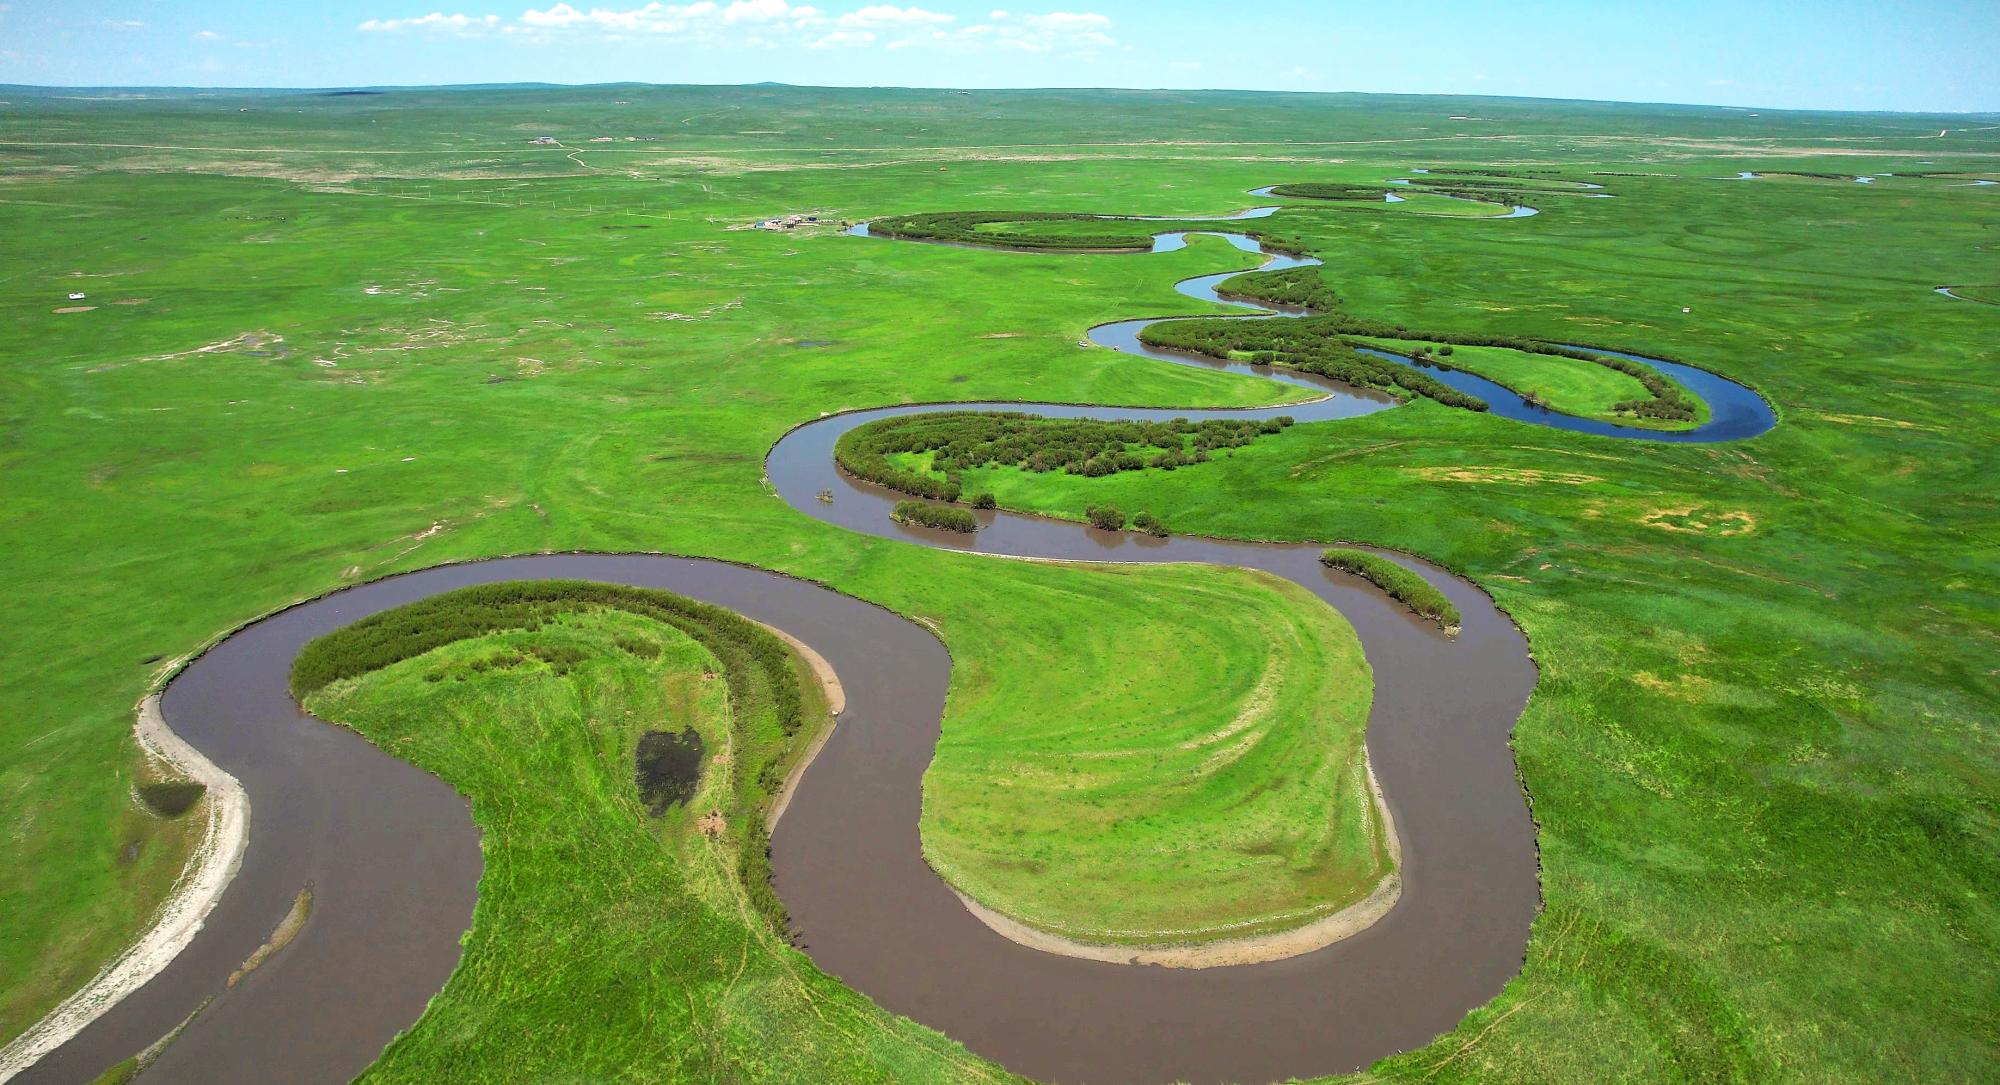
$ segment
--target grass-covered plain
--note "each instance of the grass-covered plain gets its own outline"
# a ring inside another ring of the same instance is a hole
[[[1347,311],[1390,322],[1598,344],[1707,364],[1758,388],[1779,407],[1779,428],[1742,445],[1670,446],[1583,437],[1419,402],[1361,420],[1293,428],[1201,465],[1090,478],[1016,472],[1002,503],[1078,517],[1092,503],[1156,512],[1176,530],[1391,545],[1450,564],[1489,589],[1528,631],[1544,676],[1514,741],[1540,827],[1546,901],[1521,978],[1447,1037],[1370,1071],[1388,1081],[1987,1080],[1996,1073],[2000,765],[1994,748],[1995,309],[1935,295],[1937,284],[1987,280],[2000,187],[1890,176],[1869,184],[1720,181],[1744,170],[1991,172],[2000,143],[1983,121],[1388,97],[1079,92],[935,93],[624,87],[88,102],[10,89],[0,188],[0,471],[5,471],[0,777],[13,819],[0,859],[0,1033],[13,1033],[92,972],[145,917],[149,897],[120,861],[130,809],[130,707],[162,661],[253,615],[356,579],[455,559],[547,549],[658,550],[724,556],[815,578],[937,624],[956,663],[938,774],[1001,721],[992,699],[1082,704],[1096,685],[1169,680],[1187,661],[1115,650],[1153,621],[1205,626],[1213,615],[1145,609],[1153,577],[997,561],[852,536],[795,514],[761,486],[762,454],[783,430],[821,412],[907,401],[1052,400],[1187,407],[1279,402],[1273,385],[1075,347],[1092,323],[1203,310],[1170,283],[1252,262],[1212,238],[1160,255],[1029,255],[728,227],[806,209],[852,220],[955,209],[1203,216],[1242,208],[1256,186],[1311,179],[1376,184],[1415,165],[1615,173],[1616,199],[1549,197],[1528,220],[1453,220],[1366,202],[1296,201],[1263,225],[1321,257]],[[975,1080],[993,1072],[804,972],[814,1011],[758,1017],[757,1047],[688,1036],[744,1078],[784,1078],[780,1056],[841,1051],[831,1080]],[[514,1037],[523,1056],[554,1065],[608,1039],[575,1028]],[[577,160],[524,142],[541,133],[660,135],[660,143],[587,145]],[[1053,630],[1101,671],[1038,669],[1020,650]],[[706,937],[774,975],[752,927],[719,914]],[[691,983],[683,993],[713,1017],[750,993]]]
[[[732,687],[760,687],[771,675],[740,674],[686,630],[619,606],[586,606],[554,610],[536,627],[479,632],[317,688],[304,703],[322,718],[353,727],[386,749],[430,770],[467,795],[486,837],[479,903],[461,964],[416,1028],[396,1040],[367,1078],[379,1081],[604,1079],[656,1081],[834,1081],[883,1072],[917,1077],[961,1058],[944,1039],[848,995],[791,948],[738,874],[746,854],[758,861],[756,765],[790,750],[767,698],[732,696]],[[707,752],[693,799],[652,817],[634,783],[634,754],[644,732],[693,730]],[[822,1019],[835,1042],[786,1044],[800,1017]],[[719,638],[725,648],[768,633],[735,631]],[[791,686],[811,685],[802,667],[793,668]],[[542,657],[579,661],[554,667]]]
[[[966,677],[963,697],[925,782],[925,857],[949,882],[981,902],[1044,931],[1095,944],[1183,944],[1268,933],[1303,925],[1366,897],[1394,864],[1375,811],[1362,740],[1372,687],[1358,640],[1346,622],[1295,584],[1255,575],[1218,584],[1206,570],[1171,565],[1129,588],[1147,593],[1146,612],[1167,618],[1077,651],[1061,627],[1075,612],[1051,613],[1016,650],[1010,666],[1059,674],[1061,687],[1088,692],[1053,706],[1043,690],[983,665]],[[1126,677],[1114,660],[1125,653],[1178,661],[1177,671]]]

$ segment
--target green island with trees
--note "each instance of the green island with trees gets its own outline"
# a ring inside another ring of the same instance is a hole
[[[1369,581],[1416,614],[1436,622],[1449,633],[1456,634],[1460,625],[1460,613],[1445,595],[1420,576],[1389,559],[1366,551],[1350,548],[1329,548],[1321,554],[1321,563],[1329,567],[1352,573]]]
[[[892,518],[897,521],[914,525],[968,534],[975,532],[978,527],[977,521],[971,512],[963,508],[916,500],[906,500],[897,502],[893,509]]]

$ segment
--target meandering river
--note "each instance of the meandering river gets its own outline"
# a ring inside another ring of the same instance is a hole
[[[162,708],[172,728],[243,783],[251,801],[251,841],[242,869],[200,935],[166,970],[28,1071],[23,1081],[85,1081],[160,1037],[211,996],[218,996],[148,1073],[148,1081],[343,1081],[364,1069],[448,979],[471,918],[481,857],[466,803],[437,779],[303,713],[286,693],[290,661],[308,640],[374,613],[469,584],[536,578],[578,578],[678,591],[780,628],[819,651],[840,675],[849,703],[800,785],[772,841],[777,887],[814,962],[886,1007],[938,1029],[1017,1072],[1062,1082],[1257,1082],[1349,1070],[1426,1042],[1496,995],[1519,968],[1539,900],[1534,832],[1509,749],[1509,734],[1536,680],[1524,636],[1475,586],[1402,556],[1462,610],[1462,633],[1448,639],[1359,580],[1320,566],[1317,547],[1103,533],[1068,522],[986,511],[974,537],[901,526],[887,516],[897,495],[845,477],[831,460],[838,435],[878,417],[941,410],[1009,410],[1111,419],[1292,417],[1321,422],[1392,408],[1390,399],[1300,374],[1153,351],[1137,343],[1141,319],[1091,329],[1092,342],[1158,361],[1236,369],[1312,391],[1312,402],[1252,410],[1149,410],[1006,403],[892,407],[829,417],[794,428],[769,451],[766,472],[781,498],[803,515],[850,530],[925,545],[1037,559],[1216,564],[1263,570],[1296,582],[1344,614],[1360,635],[1376,684],[1366,742],[1403,845],[1403,897],[1381,920],[1352,938],[1285,961],[1201,970],[1132,967],[1051,955],[1010,942],[974,918],[920,857],[921,782],[937,741],[951,660],[925,628],[865,602],[780,574],[715,561],[647,555],[538,555],[435,568],[347,589],[254,622],[203,654],[166,687]],[[1666,434],[1507,406],[1506,397],[1443,370],[1433,374],[1488,400],[1502,417],[1614,437],[1681,441],[1738,439],[1770,428],[1770,409],[1752,392],[1705,371],[1651,360],[1710,402],[1711,420],[1700,429]],[[313,915],[294,943],[232,989],[223,981],[268,935],[307,880],[317,887]],[[1311,261],[1264,252],[1254,238],[1219,235],[1277,268]],[[1210,302],[1226,272],[1183,281],[1180,292]],[[1186,244],[1184,232],[1157,236],[1154,252]]]

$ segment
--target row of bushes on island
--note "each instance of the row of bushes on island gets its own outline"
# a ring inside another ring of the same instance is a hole
[[[979,227],[992,224],[1110,222],[1116,218],[1078,213],[965,211],[926,213],[873,220],[869,224],[870,234],[903,239],[1023,249],[1117,251],[1150,249],[1157,229],[1145,228],[1122,233],[1112,232],[1084,235],[1071,233],[1023,231],[1000,234],[980,232]]]
[[[1313,182],[1288,184],[1273,186],[1270,190],[1272,194],[1285,197],[1330,200],[1379,201],[1388,193],[1387,187],[1381,184],[1371,185],[1352,183]]]
[[[1358,337],[1418,340],[1450,346],[1484,346],[1591,362],[1632,376],[1645,387],[1650,397],[1614,403],[1613,411],[1666,421],[1692,421],[1699,417],[1699,405],[1684,388],[1654,368],[1636,360],[1505,334],[1441,332],[1351,316],[1340,309],[1340,299],[1324,280],[1320,267],[1307,266],[1272,272],[1251,272],[1224,281],[1217,291],[1224,296],[1264,303],[1308,307],[1319,315],[1288,321],[1234,321],[1238,329],[1224,327],[1229,321],[1178,321],[1148,326],[1140,337],[1150,345],[1169,346],[1227,358],[1230,351],[1274,351],[1305,356],[1307,365],[1280,356],[1275,362],[1355,383],[1387,388],[1381,380],[1357,380],[1311,365],[1314,356],[1338,360],[1338,369],[1366,378],[1367,368],[1351,361],[1330,345],[1310,346],[1327,338]],[[1449,394],[1437,395],[1424,383],[1393,382],[1405,390],[1433,398],[1450,405],[1484,410],[1484,402],[1452,390],[1430,378],[1423,378]],[[1360,355],[1382,369],[1411,373],[1394,363]],[[1274,336],[1283,340],[1284,346],[1265,346]],[[1182,327],[1190,323],[1207,325],[1199,330]],[[1355,344],[1341,342],[1351,354]],[[1274,329],[1271,325],[1298,325]]]
[[[1323,565],[1358,575],[1372,583],[1419,616],[1437,622],[1450,634],[1457,634],[1461,623],[1460,611],[1444,594],[1417,574],[1386,558],[1366,551],[1348,548],[1328,548],[1320,557]]]
[[[978,524],[973,512],[955,505],[938,504],[917,500],[903,500],[894,505],[891,515],[896,522],[969,534],[977,531]]]
[[[1274,195],[1298,198],[1346,201],[1381,201],[1391,190],[1383,185],[1372,186],[1350,183],[1316,182],[1274,186],[1271,190]],[[1472,191],[1486,185],[1509,187],[1511,183],[1503,181],[1482,181],[1455,178],[1447,182],[1428,182],[1420,178],[1409,178],[1408,190],[1486,203],[1503,203],[1525,194],[1513,191],[1487,190]]]
[[[537,630],[567,614],[602,608],[617,609],[676,628],[704,646],[719,663],[730,693],[732,725],[741,731],[732,747],[739,753],[730,770],[751,791],[729,822],[743,832],[737,855],[737,874],[753,905],[779,931],[785,930],[785,910],[772,888],[765,809],[783,786],[793,741],[800,740],[805,720],[805,699],[789,647],[767,630],[729,610],[663,591],[581,581],[550,580],[510,582],[462,588],[377,614],[311,641],[296,657],[290,677],[291,692],[300,701],[333,682],[353,678],[464,639],[500,632]],[[532,649],[535,656],[562,672],[582,662],[580,653]],[[747,729],[763,719],[772,720],[785,738],[773,748]]]
[[[1434,167],[1409,180],[1412,185],[1428,188],[1495,189],[1510,189],[1509,197],[1537,194],[1560,194],[1567,190],[1561,186],[1568,186],[1575,191],[1593,187],[1594,183],[1561,176],[1562,171],[1554,169],[1508,169]],[[1639,174],[1598,173],[1593,176],[1644,176]]]
[[[1166,469],[1210,459],[1212,450],[1239,448],[1295,424],[1289,415],[1259,420],[1112,421],[1092,419],[1052,419],[1026,413],[957,411],[879,419],[850,431],[836,443],[835,460],[848,474],[928,499],[898,501],[890,514],[897,522],[970,534],[980,527],[971,509],[997,508],[993,493],[964,494],[961,474],[968,469],[997,466],[1094,478],[1129,470]],[[1084,514],[1091,526],[1108,531],[1137,530],[1160,538],[1169,534],[1162,520],[1148,511],[1130,515],[1110,504],[1091,504]],[[917,471],[897,464],[892,455],[928,453],[927,468]]]
[[[1434,175],[1459,175],[1485,177],[1540,177],[1553,176],[1561,172],[1554,169],[1515,169],[1452,167],[1430,167],[1422,172]]]
[[[891,517],[898,522],[969,534],[976,532],[979,526],[973,514],[962,507],[911,500],[897,502]],[[1121,508],[1106,504],[1093,504],[1086,507],[1085,518],[1089,525],[1100,530],[1117,532],[1131,529],[1164,539],[1169,533],[1162,520],[1147,511],[1128,516]],[[991,494],[983,494],[981,507],[993,508]]]
[[[1757,175],[1769,177],[1776,176],[1824,180],[1851,181],[1856,175],[1850,172],[1844,173],[1789,170],[1758,170]]]
[[[1458,392],[1429,375],[1359,351],[1340,337],[1342,318],[1336,315],[1322,315],[1293,319],[1250,321],[1222,318],[1179,320],[1148,325],[1139,336],[1146,345],[1265,365],[1280,366],[1361,387],[1377,388],[1399,395],[1421,395],[1448,405],[1473,410],[1487,410],[1484,400]]]
[[[1288,415],[1265,420],[1110,421],[1090,419],[1052,419],[1026,413],[953,411],[879,419],[849,431],[835,443],[836,464],[853,476],[917,497],[954,503],[963,497],[962,472],[982,467],[1016,467],[1039,473],[1057,471],[1084,477],[1101,477],[1126,471],[1175,468],[1208,461],[1215,450],[1239,448],[1264,435],[1278,432],[1294,423]],[[928,452],[928,470],[915,470],[898,464],[891,456]]]

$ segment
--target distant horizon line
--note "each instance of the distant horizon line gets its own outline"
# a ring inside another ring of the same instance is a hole
[[[1230,87],[1189,88],[1094,86],[955,87],[882,84],[868,85],[827,85],[761,81],[746,83],[662,83],[639,80],[575,83],[530,80],[499,82],[425,84],[368,84],[308,86],[250,86],[146,84],[56,84],[0,83],[0,91],[88,91],[119,92],[142,96],[142,92],[265,94],[329,94],[343,92],[438,91],[514,89],[582,90],[617,87],[728,89],[778,88],[814,91],[908,91],[975,94],[1044,93],[1249,94],[1294,97],[1364,97],[1662,107],[1756,114],[1764,113],[1926,117],[2000,118],[2000,110],[1882,110],[1731,105],[1666,101],[1427,92],[1358,91],[1307,91]]]

